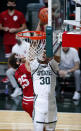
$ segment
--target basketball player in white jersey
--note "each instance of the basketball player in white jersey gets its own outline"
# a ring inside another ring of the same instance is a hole
[[[30,65],[31,67],[31,71],[33,79],[33,86],[35,95],[34,108],[33,113],[34,127],[34,131],[44,131],[45,128],[45,131],[55,131],[56,124],[57,118],[57,110],[55,94],[56,78],[56,76],[58,72],[58,64],[54,59],[50,59],[46,58],[46,51],[44,50],[42,54],[39,58],[32,61],[31,61]]]

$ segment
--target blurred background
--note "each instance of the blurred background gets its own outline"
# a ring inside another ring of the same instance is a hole
[[[3,31],[0,31],[0,110],[23,110],[22,107],[22,95],[14,98],[10,97],[10,95],[12,92],[12,86],[6,77],[6,71],[8,68],[8,60],[9,59],[5,58],[5,55],[3,41]],[[57,99],[57,103],[58,111],[61,112],[77,112],[81,113],[81,98],[77,101],[73,101],[72,98],[74,90],[74,80],[72,79],[70,84],[70,81],[67,82],[69,83],[61,83],[62,89],[59,94],[60,95],[56,95]],[[16,9],[22,12],[23,13],[26,20],[27,29],[30,30],[36,30],[37,25],[39,20],[38,15],[39,10],[44,6],[44,1],[42,0],[16,0]],[[55,11],[57,15],[58,16],[54,17],[53,26],[54,30],[63,30],[63,20],[66,19],[75,19],[75,3],[71,0],[55,0],[55,5],[56,3],[55,10]],[[0,13],[7,9],[7,0],[0,0]],[[80,58],[81,60],[81,52],[79,47],[78,52]],[[65,89],[63,88],[66,87]]]

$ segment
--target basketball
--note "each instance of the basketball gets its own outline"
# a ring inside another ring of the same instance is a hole
[[[49,23],[48,22],[48,8],[44,8],[40,10],[39,14],[39,18],[41,21],[42,22],[45,24]]]

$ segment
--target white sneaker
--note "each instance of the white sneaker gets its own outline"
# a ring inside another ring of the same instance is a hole
[[[80,98],[80,92],[79,94],[76,90],[75,92],[72,99],[75,100],[79,100]]]
[[[22,93],[21,88],[16,88],[15,90],[11,95],[11,97],[16,97],[20,95],[22,95]]]

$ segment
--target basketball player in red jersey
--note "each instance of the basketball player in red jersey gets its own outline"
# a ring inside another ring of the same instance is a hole
[[[30,69],[30,68],[29,64],[26,60],[25,63],[22,63],[22,59],[16,58],[16,54],[14,54],[16,53],[12,54],[10,58],[9,57],[10,61],[9,59],[10,63],[8,64],[12,64],[10,65],[14,66],[14,64],[17,69],[15,73],[15,77],[18,82],[21,86],[23,90],[23,95],[22,106],[25,111],[28,112],[31,117],[32,117],[33,105],[33,98],[34,100],[33,91],[33,86],[31,74]],[[13,63],[11,63],[11,59],[13,58]]]

